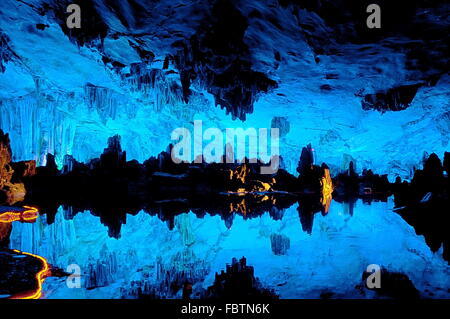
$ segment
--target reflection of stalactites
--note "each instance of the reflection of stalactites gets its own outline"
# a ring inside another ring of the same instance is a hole
[[[321,203],[323,207],[322,212],[324,213],[322,214],[327,214],[329,210],[332,198],[333,189],[333,185],[329,170],[328,168],[324,168],[324,174],[322,178],[321,179]]]
[[[188,214],[183,214],[179,215],[174,218],[174,222],[181,235],[182,240],[184,245],[189,246],[195,243],[195,235],[192,229],[190,221],[190,215]]]
[[[290,238],[282,234],[278,234],[274,233],[270,235],[270,236],[272,252],[276,255],[285,255],[289,249],[290,247]]]
[[[355,208],[356,199],[354,198],[350,198],[349,197],[348,202],[343,203],[343,210],[346,215],[353,216],[354,206]]]
[[[280,209],[274,206],[272,208],[271,206],[269,213],[272,219],[276,221],[282,220],[282,219],[284,215],[284,209]]]
[[[118,270],[118,265],[116,252],[109,250],[106,244],[104,244],[101,249],[99,258],[95,260],[94,259],[90,260],[89,264],[87,267],[87,275],[85,281],[85,287],[89,289],[108,286],[113,281]]]
[[[225,226],[228,228],[226,229],[231,229],[233,222],[234,218],[234,214],[230,214],[228,215],[223,217],[223,218],[225,222]]]
[[[302,226],[302,230],[307,233],[310,234],[312,233],[312,230],[314,218],[314,214],[313,212],[305,211],[300,208],[298,208],[300,220]]]
[[[126,223],[126,215],[121,212],[118,214],[109,214],[109,211],[105,212],[101,212],[100,215],[100,220],[102,224],[108,227],[108,233],[109,237],[113,238],[118,239],[121,237],[121,229],[122,225]]]
[[[172,231],[174,229],[175,225],[174,217],[173,216],[169,216],[168,218],[167,216],[166,222],[170,231]]]
[[[237,213],[239,213],[245,216],[247,213],[247,208],[245,198],[241,198],[243,199],[240,202],[236,203],[230,202],[230,214]]]
[[[316,197],[306,197],[299,200],[299,205],[297,209],[302,227],[303,231],[308,232],[306,233],[311,234],[312,232],[314,217],[315,213],[321,212],[322,206],[320,200],[320,198]]]

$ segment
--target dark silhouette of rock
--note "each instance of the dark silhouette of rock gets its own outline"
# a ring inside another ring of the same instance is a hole
[[[450,177],[450,152],[445,152],[444,154],[444,158],[443,167],[446,172],[447,172],[447,176]]]
[[[29,161],[23,161],[10,163],[14,171],[14,173],[12,177],[12,181],[15,182],[19,182],[23,180],[24,178],[29,177],[36,175],[37,171],[36,170],[36,161],[33,160]]]
[[[312,232],[314,219],[314,215],[320,212],[322,212],[323,206],[320,200],[320,196],[314,195],[308,194],[310,195],[300,195],[298,199],[298,205],[297,209],[299,216],[300,221],[303,231],[309,234],[313,233]]]
[[[351,160],[348,170],[338,175],[331,181],[328,166],[324,163],[320,166],[314,164],[312,145],[303,148],[298,167],[300,174],[297,178],[281,168],[276,173],[269,175],[260,175],[261,162],[251,163],[246,159],[241,163],[173,163],[170,154],[172,145],[155,157],[151,157],[142,164],[134,160],[126,161],[126,154],[121,148],[119,135],[108,139],[108,145],[101,156],[86,163],[80,163],[71,156],[65,156],[62,170],[58,170],[53,156],[49,153],[46,166],[36,168],[36,174],[28,173],[34,171],[30,162],[17,163],[18,172],[27,190],[26,203],[38,206],[41,212],[47,214],[47,221],[51,224],[59,206],[63,205],[71,216],[86,210],[99,217],[102,223],[108,226],[109,235],[116,238],[120,236],[121,225],[126,222],[126,214],[135,214],[143,210],[164,220],[171,230],[174,226],[174,216],[191,211],[201,218],[206,214],[221,216],[229,229],[236,213],[246,218],[253,218],[268,212],[273,219],[280,219],[285,209],[298,202],[298,211],[303,231],[312,233],[314,215],[319,212],[326,215],[331,197],[340,202],[348,202],[351,210],[357,198],[361,198],[365,201],[384,200],[394,191],[396,204],[419,202],[425,198],[430,203],[421,205],[437,205],[438,211],[446,210],[443,204],[448,196],[443,185],[448,185],[448,178],[444,177],[442,165],[435,154],[425,161],[425,168],[416,172],[411,185],[398,179],[391,185],[385,175],[374,174],[371,170],[363,170],[362,176],[357,174]],[[433,242],[433,247],[448,240],[440,234]]]
[[[314,157],[312,148],[311,144],[309,144],[305,147],[303,147],[297,168],[297,172],[301,175],[311,170],[314,163]]]
[[[339,174],[332,180],[335,187],[333,196],[336,200],[341,201],[353,202],[357,198],[362,198],[365,202],[369,202],[375,200],[387,201],[388,196],[392,193],[393,184],[390,183],[387,175],[380,175],[376,174],[370,169],[363,169],[361,176],[355,170],[353,161],[350,161],[348,170]]]
[[[109,170],[113,171],[124,167],[126,163],[126,152],[122,150],[120,140],[120,136],[116,135],[109,138],[108,141],[108,147],[104,149],[103,153],[101,155],[99,164],[101,168],[105,171],[109,171]]]
[[[443,258],[450,262],[450,236],[448,230],[450,223],[450,216],[447,209],[450,205],[450,190],[449,177],[443,174],[446,163],[444,158],[444,168],[438,156],[433,153],[429,157],[424,159],[424,166],[422,170],[416,170],[411,183],[402,182],[398,178],[394,185],[395,204],[397,208],[395,211],[403,217],[408,223],[414,227],[417,234],[424,236],[428,245],[433,252],[438,251],[443,246]]]
[[[254,268],[251,266],[247,266],[245,257],[242,257],[238,262],[236,258],[233,258],[231,265],[226,265],[226,271],[221,271],[220,273],[216,273],[214,284],[209,287],[202,298],[212,299],[221,298],[253,298],[278,299],[278,297],[274,292],[274,291],[263,287],[258,278],[254,277]]]

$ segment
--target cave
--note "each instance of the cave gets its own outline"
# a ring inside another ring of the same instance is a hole
[[[444,1],[256,0],[19,0],[2,0],[0,4],[0,299],[142,299],[221,300],[227,297],[277,299],[450,299],[450,218],[447,210],[450,205],[450,5]],[[383,289],[367,288],[368,265],[379,265]],[[368,7],[375,2],[381,11],[379,26],[368,25]]]

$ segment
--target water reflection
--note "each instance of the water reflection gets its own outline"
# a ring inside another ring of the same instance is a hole
[[[44,215],[33,224],[15,224],[10,235],[10,247],[43,256],[54,266],[64,269],[71,264],[79,265],[82,272],[80,289],[67,287],[65,278],[48,278],[43,286],[44,298],[135,298],[143,295],[167,298],[182,298],[184,285],[188,281],[192,287],[191,298],[198,298],[213,284],[216,272],[220,272],[234,258],[246,257],[247,263],[254,268],[254,274],[265,287],[272,289],[282,298],[318,298],[324,294],[339,298],[373,298],[374,293],[360,288],[362,273],[369,264],[379,264],[390,270],[406,274],[424,297],[450,297],[449,267],[441,252],[433,253],[422,238],[393,210],[393,201],[365,203],[359,200],[348,203],[330,202],[328,215],[319,201],[286,196],[274,198],[235,196],[226,201],[218,201],[213,198],[204,200],[214,204],[210,207],[183,200],[159,202],[129,214],[109,208],[114,214],[94,210],[85,212],[79,207],[59,207],[56,213]]]
[[[135,298],[145,292],[156,297],[182,298],[182,285],[187,279],[192,285],[192,298],[198,297],[213,283],[215,274],[234,258],[246,257],[249,265],[253,266],[255,274],[266,287],[273,289],[282,298],[317,298],[332,291],[334,297],[359,298],[374,297],[369,293],[356,288],[361,282],[361,274],[369,264],[381,264],[390,270],[406,273],[419,291],[427,297],[449,297],[449,266],[442,258],[442,253],[432,253],[422,236],[417,236],[413,228],[392,210],[393,201],[366,203],[360,200],[350,203],[331,202],[328,215],[312,200],[283,197],[275,201],[279,206],[273,205],[273,199],[245,201],[246,210],[229,211],[230,207],[236,207],[245,197],[234,198],[225,207],[206,210],[198,207],[189,209],[185,202],[164,202],[136,213],[119,215],[120,232],[111,234],[111,220],[92,212],[66,207],[59,207],[55,215],[42,215],[35,224],[14,224],[10,238],[10,247],[43,256],[54,266],[64,269],[71,264],[78,264],[82,271],[82,289],[69,289],[64,278],[47,278],[43,289],[45,298]],[[270,204],[265,211],[260,205],[266,201]]]

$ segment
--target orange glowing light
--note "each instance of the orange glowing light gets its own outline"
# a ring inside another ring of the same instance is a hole
[[[257,181],[259,184],[256,188],[255,186],[255,191],[264,192],[270,191],[272,187],[273,186],[269,183],[268,183]]]
[[[36,274],[37,289],[29,292],[21,293],[17,295],[11,297],[10,299],[39,299],[42,295],[42,285],[46,277],[48,277],[50,273],[48,263],[46,259],[40,256],[25,252],[22,252],[18,250],[12,250],[15,252],[21,254],[30,256],[40,260],[43,266],[41,270]],[[22,206],[26,209],[23,211],[10,211],[0,214],[0,223],[10,224],[16,221],[27,222],[34,222],[38,217],[39,213],[37,208],[29,206]]]
[[[232,180],[238,180],[242,183],[245,184],[247,175],[250,171],[250,170],[245,163],[244,164],[238,167],[233,171],[234,170],[230,170],[230,174],[229,179]]]
[[[43,268],[36,275],[36,280],[38,285],[37,289],[29,292],[21,293],[10,298],[11,299],[39,299],[42,295],[42,285],[45,280],[50,274],[50,268],[48,263],[46,259],[40,256],[25,252],[22,252],[18,250],[13,250],[14,252],[30,256],[36,258],[40,260],[43,266]]]
[[[247,214],[247,210],[245,198],[244,198],[239,202],[241,203],[236,203],[236,205],[234,205],[231,201],[230,204],[230,213],[239,213],[245,216]]]
[[[39,213],[37,208],[32,207],[28,206],[23,207],[27,210],[21,211],[11,211],[0,214],[0,223],[11,223],[16,221],[20,221],[31,222],[36,220],[38,216]]]
[[[324,214],[328,213],[330,206],[332,198],[332,194],[334,189],[333,183],[331,178],[329,169],[325,169],[324,174],[324,175],[321,180],[322,194],[321,203],[324,208]]]

